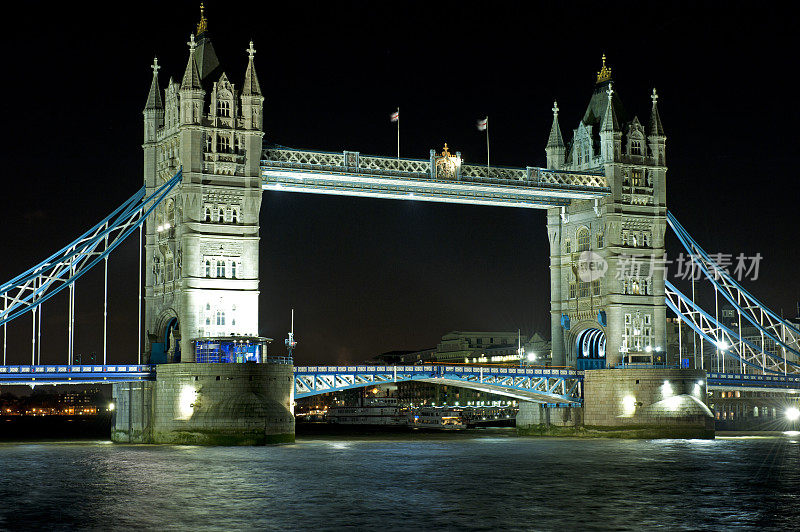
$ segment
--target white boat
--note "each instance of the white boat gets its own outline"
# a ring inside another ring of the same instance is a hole
[[[456,430],[463,429],[467,426],[462,417],[462,409],[442,407],[419,407],[421,408],[412,409],[408,421],[410,427],[430,429],[449,430]]]

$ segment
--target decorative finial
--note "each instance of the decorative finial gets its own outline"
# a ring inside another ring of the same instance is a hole
[[[158,70],[162,68],[162,67],[158,65],[158,62],[157,57],[154,57],[154,61],[151,67],[153,70],[154,76],[157,75]]]
[[[655,88],[653,88],[651,99],[654,107],[655,106],[657,105],[658,95]]]
[[[554,105],[552,109],[553,113],[554,113],[554,117],[557,117],[559,109],[557,103],[557,101],[554,101]]]
[[[246,51],[248,52],[250,60],[251,59],[253,58],[256,51],[254,48],[254,44],[252,40],[251,40],[249,44],[249,48]]]
[[[447,143],[444,143],[444,147],[442,152],[442,156],[445,157],[450,157],[451,155],[448,148]]]
[[[188,42],[187,43],[190,49],[190,53],[194,53],[196,46],[197,46],[195,40],[194,34],[190,34],[190,37]]]
[[[612,83],[609,83],[607,91],[606,91],[610,101],[614,92],[612,85]]]
[[[197,34],[198,36],[207,30],[207,20],[204,14],[204,5],[201,1],[200,7],[201,17],[200,21],[197,26]]]
[[[601,70],[597,73],[597,82],[598,84],[608,80],[611,78],[611,68],[606,66],[606,57],[604,53],[602,56],[602,66]]]

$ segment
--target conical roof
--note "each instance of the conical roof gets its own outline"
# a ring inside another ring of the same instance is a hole
[[[652,105],[652,109],[650,118],[649,135],[654,136],[665,136],[663,127],[658,110],[657,105],[657,101],[658,97],[655,87],[651,97],[653,103]]]
[[[553,113],[553,121],[547,145],[546,148],[560,148],[565,147],[558,119],[558,109],[557,102],[554,102]]]
[[[153,70],[153,77],[145,108],[146,109],[163,109],[163,104],[157,76],[157,72],[160,67],[158,65],[157,59],[154,59]]]
[[[256,71],[254,65],[254,58],[255,50],[253,46],[253,41],[250,41],[250,46],[247,51],[249,54],[249,59],[242,91],[242,96],[260,96],[262,95]]]
[[[194,39],[194,35],[191,35],[189,43],[190,51],[187,66],[181,84],[181,89],[202,89],[200,82],[200,78],[195,58],[195,52],[196,44]]]

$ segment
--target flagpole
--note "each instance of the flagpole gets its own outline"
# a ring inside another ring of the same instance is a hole
[[[490,166],[490,151],[489,134],[488,115],[486,118],[486,130],[487,152],[487,171],[489,170]]]
[[[399,128],[399,107],[397,107],[398,118],[397,121],[397,159],[399,160],[400,141]]]

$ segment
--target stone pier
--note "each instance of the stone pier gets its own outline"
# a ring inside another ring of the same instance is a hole
[[[286,364],[177,363],[157,365],[156,382],[121,383],[113,385],[113,395],[116,405],[114,422],[112,428],[112,441],[119,443],[187,444],[208,445],[260,445],[294,441],[294,419],[292,403],[292,365]]]
[[[701,370],[643,368],[639,369],[617,369],[587,370],[584,375],[583,408],[558,408],[532,403],[521,403],[517,424],[519,433],[525,435],[553,435],[594,437],[641,438],[714,438],[714,418],[707,404],[706,374]]]

